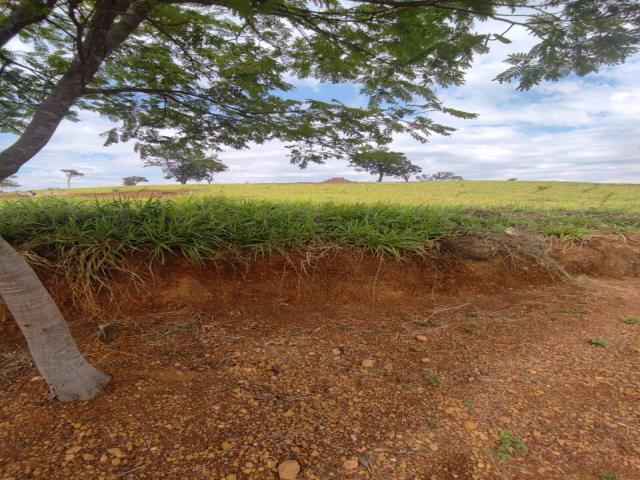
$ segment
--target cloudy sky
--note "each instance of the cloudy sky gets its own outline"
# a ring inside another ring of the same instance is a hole
[[[427,173],[448,169],[469,179],[504,179],[515,177],[520,179],[640,183],[640,136],[637,128],[640,110],[640,54],[621,66],[603,69],[600,73],[583,78],[571,77],[555,83],[545,83],[528,92],[517,92],[514,85],[502,85],[491,80],[506,67],[501,62],[510,51],[525,50],[531,43],[525,32],[512,31],[509,36],[513,41],[512,46],[494,42],[491,53],[478,58],[468,75],[466,85],[440,91],[447,106],[480,114],[475,120],[461,120],[449,117],[437,119],[442,123],[456,127],[457,131],[450,137],[432,137],[432,142],[421,144],[405,136],[397,136],[391,148],[403,152]],[[19,172],[19,183],[25,188],[63,187],[66,183],[60,168],[76,168],[87,174],[73,181],[75,186],[119,185],[125,175],[143,175],[155,184],[166,183],[159,168],[144,168],[130,143],[104,148],[99,134],[111,127],[108,121],[94,114],[82,113],[80,123],[64,122],[46,148]],[[345,162],[335,161],[301,170],[289,164],[283,145],[275,142],[240,151],[225,150],[219,156],[229,167],[229,171],[218,176],[218,183],[315,181],[338,176],[360,181],[373,181],[370,175],[353,171]],[[358,102],[357,88],[348,85],[334,86],[304,80],[295,82],[297,89],[296,96],[303,98],[337,98],[346,103]],[[0,134],[0,148],[10,143],[11,137]]]

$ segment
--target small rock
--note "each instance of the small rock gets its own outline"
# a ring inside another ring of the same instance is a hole
[[[365,368],[370,368],[374,366],[375,362],[375,360],[373,359],[366,359],[362,361],[362,367]]]
[[[35,382],[42,381],[43,379],[43,377],[39,376],[35,376],[30,379],[31,382]]]
[[[107,450],[108,453],[117,458],[123,458],[126,456],[122,450],[118,448],[112,448]]]
[[[343,468],[348,471],[356,470],[359,466],[359,462],[358,458],[354,457],[350,457],[352,458],[349,458],[343,462]]]
[[[288,411],[284,413],[284,417],[285,417],[289,418],[294,416],[294,411],[293,409],[289,409]]]
[[[421,359],[421,362],[424,363],[429,363],[430,361],[430,359],[426,357],[425,357]]]
[[[342,351],[338,348],[334,348],[332,349],[332,353],[334,356],[338,356],[342,354]]]
[[[424,342],[425,342],[429,339],[424,335],[416,335],[415,338],[417,341]]]
[[[119,466],[121,463],[121,459],[119,458],[115,458],[111,461],[111,465],[114,466]]]
[[[234,444],[233,442],[229,441],[223,441],[222,444],[222,449],[225,451],[227,451],[233,448]]]
[[[473,431],[477,430],[477,424],[474,422],[470,420],[465,420],[467,421],[463,422],[463,427],[468,431]]]
[[[278,472],[280,480],[295,480],[300,471],[300,466],[298,462],[294,460],[284,460],[278,467]]]
[[[83,460],[86,461],[90,461],[94,460],[94,456],[91,454],[86,453],[82,455]]]
[[[82,448],[81,446],[75,446],[71,448],[70,448],[65,452],[68,454],[75,454],[79,452]]]

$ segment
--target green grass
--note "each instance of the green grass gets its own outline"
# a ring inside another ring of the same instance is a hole
[[[640,184],[603,184],[570,182],[496,181],[461,181],[457,182],[400,182],[327,184],[319,183],[268,184],[161,185],[157,186],[109,187],[87,189],[51,190],[39,192],[44,195],[50,194],[61,195],[67,194],[118,193],[144,190],[159,189],[167,191],[188,188],[194,196],[222,196],[239,199],[282,201],[343,202],[352,203],[356,202],[375,203],[387,201],[407,205],[430,205],[451,206],[517,208],[533,209],[604,210],[616,210],[640,212]]]
[[[151,262],[161,262],[172,256],[184,257],[196,264],[231,253],[243,256],[297,250],[308,252],[328,247],[350,248],[399,259],[406,255],[425,253],[431,240],[452,234],[502,232],[511,227],[544,234],[581,236],[600,231],[619,232],[640,231],[639,214],[602,211],[572,213],[553,210],[536,211],[511,208],[475,208],[440,205],[407,205],[391,203],[278,202],[203,196],[164,200],[137,200],[124,198],[92,200],[57,198],[0,202],[0,236],[32,256],[74,272],[86,289],[91,282],[101,282],[115,271],[126,271],[127,262],[133,256]]]
[[[510,432],[503,430],[499,430],[499,438],[495,453],[499,461],[504,462],[508,461],[513,456],[517,456],[526,453],[528,449],[525,443],[521,439]]]
[[[428,386],[435,388],[440,386],[442,383],[442,379],[437,375],[433,373],[428,372],[423,375]]]
[[[591,345],[603,348],[607,348],[608,347],[610,342],[606,339],[599,337],[595,337],[590,339],[590,341],[589,341]]]
[[[626,317],[622,317],[623,322],[630,325],[640,325],[640,317],[638,316],[624,316]]]

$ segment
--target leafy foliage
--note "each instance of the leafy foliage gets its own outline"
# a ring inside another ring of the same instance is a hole
[[[85,174],[75,169],[61,169],[61,173],[62,172],[66,175],[67,179],[67,185],[69,189],[70,187],[70,183],[72,178],[77,177],[84,176]]]
[[[16,176],[12,176],[8,178],[3,180],[0,180],[0,192],[4,192],[5,189],[19,188],[21,184],[18,184],[16,180],[17,178]]]
[[[430,175],[424,174],[418,177],[418,180],[423,181],[441,181],[452,180],[459,181],[463,180],[463,176],[455,175],[454,172],[445,171],[441,171]]]
[[[422,169],[418,166],[413,164],[407,159],[403,153],[390,151],[385,148],[365,148],[351,156],[350,164],[358,171],[364,171],[378,176],[378,183],[382,180],[385,175],[405,179],[407,182],[412,174],[419,173]]]
[[[437,88],[460,84],[475,55],[487,52],[492,42],[510,43],[507,31],[477,34],[476,24],[491,18],[508,27],[524,28],[539,42],[529,51],[508,57],[509,69],[497,77],[500,82],[517,81],[522,89],[572,73],[583,75],[597,70],[598,66],[620,64],[638,49],[640,9],[637,0],[506,0],[502,2],[363,0],[344,2],[337,0],[195,1],[163,0],[119,1],[83,0],[67,2],[33,0],[33,15],[12,32],[10,19],[22,5],[15,2],[0,2],[0,25],[8,35],[2,36],[0,88],[4,92],[0,104],[0,131],[34,136],[27,128],[38,113],[54,112],[76,120],[78,110],[94,111],[109,118],[115,126],[105,133],[105,144],[135,140],[140,150],[161,144],[166,130],[188,139],[192,149],[242,148],[275,139],[287,142],[292,162],[301,166],[334,158],[348,158],[364,144],[386,144],[396,132],[406,132],[423,142],[433,134],[449,135],[453,129],[435,122],[429,114],[438,112],[469,119],[475,115],[444,105],[436,95]],[[352,107],[333,100],[297,99],[290,93],[296,78],[357,85],[364,104]],[[31,153],[0,157],[1,175],[9,176],[49,139],[44,132]],[[17,33],[22,44],[4,42]],[[53,120],[46,128],[56,128]]]
[[[210,184],[215,174],[227,170],[227,166],[220,162],[216,156],[207,155],[199,149],[190,147],[188,141],[165,139],[157,146],[144,146],[141,155],[145,162],[145,166],[157,166],[161,167],[167,179],[176,179],[180,184],[185,184],[190,180],[198,181],[207,180]]]
[[[126,186],[134,186],[142,182],[148,182],[148,180],[146,177],[138,176],[126,176],[128,177],[123,177],[123,185]]]

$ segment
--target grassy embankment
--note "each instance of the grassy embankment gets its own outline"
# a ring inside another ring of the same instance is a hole
[[[493,182],[493,190],[504,189],[494,197],[507,201],[507,189],[514,185],[522,190],[509,204],[489,203],[491,192],[482,190],[488,182],[466,183],[419,184],[269,185],[226,185],[202,189],[207,192],[232,188],[236,197],[251,193],[251,199],[204,195],[164,200],[50,198],[0,202],[0,235],[17,247],[70,271],[86,285],[95,281],[100,282],[111,273],[124,268],[132,256],[150,262],[162,261],[171,256],[185,257],[195,263],[231,254],[249,257],[255,254],[296,250],[308,252],[327,247],[352,248],[399,259],[404,255],[424,252],[432,239],[452,234],[502,232],[510,226],[546,235],[579,237],[599,232],[640,233],[640,208],[637,197],[639,186],[600,186],[613,203],[607,208],[579,207],[596,200],[573,196],[572,202],[558,194],[555,205],[563,203],[564,208],[536,207],[523,198],[534,193],[523,189],[527,184],[516,182]],[[319,188],[360,200],[363,203],[333,202],[304,201],[290,202],[259,200],[263,196],[277,201],[284,192],[297,191],[299,196],[315,192]],[[407,204],[412,195],[434,195],[436,191],[450,192],[441,198],[453,198],[450,191],[470,189],[476,189],[476,193],[455,205],[442,203],[425,204],[417,199],[412,206]],[[381,198],[390,199],[396,191],[395,202],[380,203]],[[545,191],[568,186],[555,184]]]

